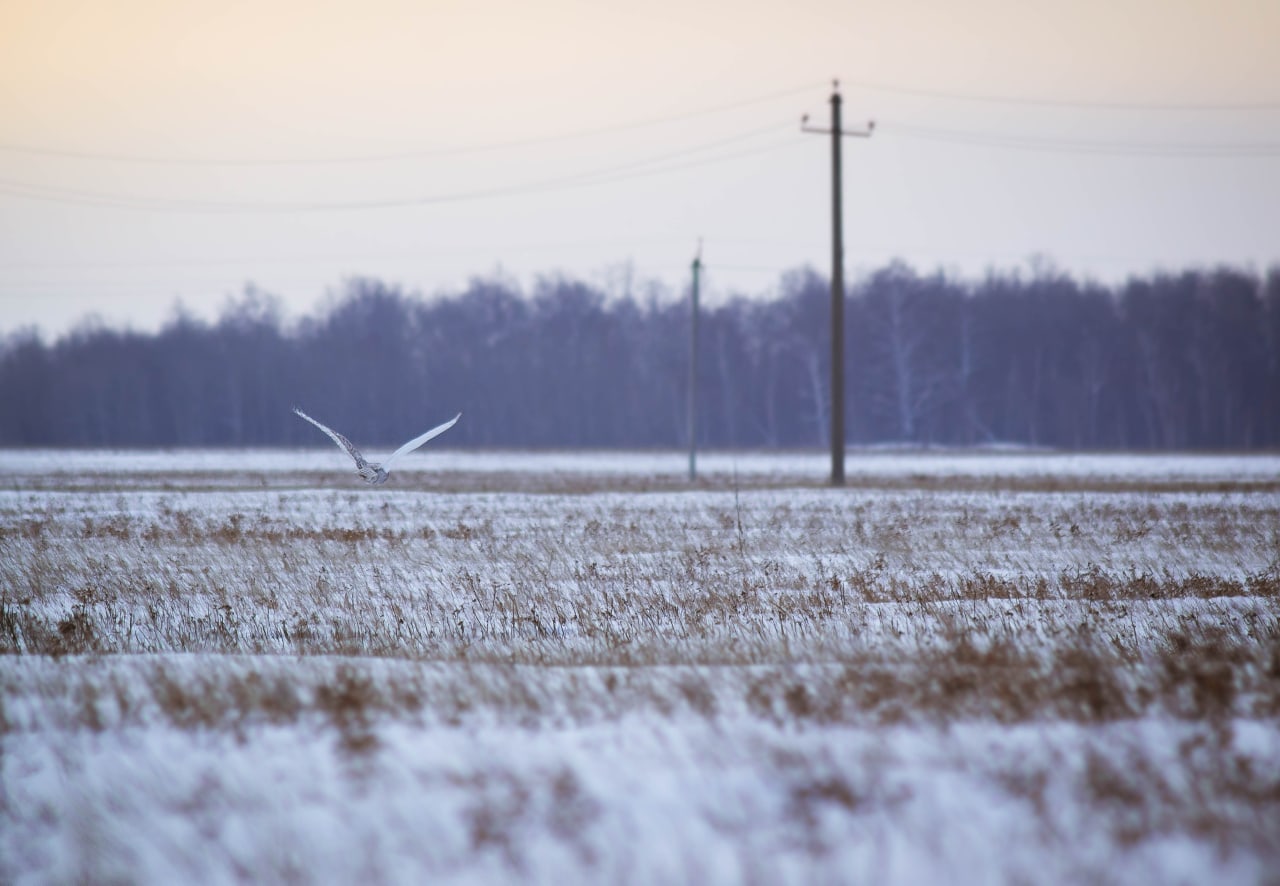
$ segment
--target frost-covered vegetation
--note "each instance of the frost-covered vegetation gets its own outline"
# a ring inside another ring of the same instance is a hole
[[[818,456],[708,456],[700,483],[685,482],[679,455],[431,455],[374,491],[357,484],[334,453],[0,454],[0,881],[257,881],[925,882],[939,880],[1266,881],[1280,857],[1280,457],[853,454],[848,489],[825,489]]]

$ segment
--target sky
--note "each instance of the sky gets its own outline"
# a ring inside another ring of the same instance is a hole
[[[893,0],[650,0],[644,4],[570,0],[276,0],[201,2],[174,0],[0,0],[0,335],[32,327],[53,338],[88,322],[152,331],[182,311],[211,321],[250,284],[279,298],[288,318],[313,314],[355,277],[375,277],[425,296],[458,292],[474,277],[500,277],[532,292],[542,276],[586,279],[611,294],[682,293],[701,242],[706,300],[775,293],[789,269],[830,270],[830,138],[801,131],[801,115],[825,128],[833,79],[839,79],[846,129],[876,123],[872,137],[843,140],[845,264],[851,282],[894,259],[967,277],[1050,265],[1083,278],[1113,283],[1134,275],[1226,264],[1262,271],[1280,263],[1280,6],[1272,0]]]

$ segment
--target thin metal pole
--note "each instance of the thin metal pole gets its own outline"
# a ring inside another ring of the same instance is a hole
[[[841,121],[841,100],[838,81],[834,81],[831,99],[831,129],[807,126],[808,116],[802,117],[801,126],[803,132],[830,134],[832,149],[832,261],[831,284],[831,394],[830,412],[831,424],[831,486],[843,486],[845,481],[844,457],[845,453],[844,340],[844,302],[845,298],[842,221],[842,193],[841,140],[843,136],[870,137],[874,129],[874,122],[869,122],[864,131],[843,131]]]
[[[697,381],[699,306],[699,278],[701,267],[701,244],[692,264],[691,311],[689,371],[688,389],[687,393],[689,449],[689,481],[696,481],[697,421]]]
[[[841,159],[841,96],[836,88],[830,97],[831,111],[832,164],[832,213],[831,335],[831,486],[843,486],[845,481],[844,362],[844,304]]]

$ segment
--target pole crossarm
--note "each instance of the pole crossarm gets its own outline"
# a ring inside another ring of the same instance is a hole
[[[841,136],[849,137],[868,138],[872,136],[875,128],[875,120],[869,120],[866,125],[865,129],[857,130],[852,130],[844,129],[839,132]],[[801,118],[801,132],[830,135],[833,131],[832,129],[809,125],[807,122],[809,118],[807,114]]]

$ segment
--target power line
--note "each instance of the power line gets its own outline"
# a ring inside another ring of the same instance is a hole
[[[46,261],[0,262],[0,272],[41,270],[82,271],[129,269],[216,268],[221,266],[264,265],[313,265],[318,262],[396,262],[417,261],[434,256],[455,255],[461,252],[491,252],[495,246],[490,242],[445,248],[427,247],[410,251],[338,255],[331,253],[282,257],[278,255],[243,256],[233,258],[181,259],[133,261],[96,261],[52,262]],[[504,244],[501,249],[515,252],[616,247],[627,245],[666,245],[688,242],[684,235],[666,234],[622,238],[616,236],[603,239],[548,241],[529,241]]]
[[[816,88],[813,82],[779,91],[716,106],[622,123],[578,130],[553,135],[442,148],[329,158],[297,158],[260,160],[240,159],[186,158],[168,156],[69,150],[55,147],[0,143],[0,152],[67,159],[123,163],[210,167],[274,167],[373,163],[492,152],[555,143],[652,127],[678,121],[713,115],[791,97]]]
[[[780,128],[773,125],[710,143],[613,167],[517,185],[377,200],[337,201],[302,201],[273,203],[240,201],[208,201],[172,198],[160,198],[64,188],[0,179],[0,192],[28,199],[83,205],[144,210],[201,213],[341,211],[412,207],[545,192],[613,183],[756,155],[796,146],[792,138],[752,148],[680,162],[667,162],[754,137]]]
[[[917,139],[964,145],[1060,153],[1187,158],[1225,158],[1269,157],[1280,155],[1280,142],[1189,143],[1185,142],[1136,142],[1043,137],[1014,134],[940,128],[907,124],[888,123],[881,126],[888,133]]]
[[[1095,101],[1041,97],[968,93],[925,88],[910,87],[867,81],[845,80],[846,85],[867,90],[960,102],[1113,111],[1194,112],[1248,112],[1280,110],[1280,101],[1200,103],[1186,102],[1165,103],[1122,101]]]
[[[491,152],[598,136],[644,128],[726,112],[791,97],[814,89],[818,84],[812,82],[758,96],[699,109],[552,135],[449,147],[324,158],[226,159],[102,152],[13,143],[0,143],[0,152],[76,160],[159,165],[223,167],[266,167],[373,163]],[[846,85],[866,90],[961,102],[1114,111],[1195,112],[1248,112],[1280,110],[1280,101],[1200,103],[1188,102],[1165,103],[1126,101],[1096,101],[1027,96],[969,93],[870,81],[845,81]]]

